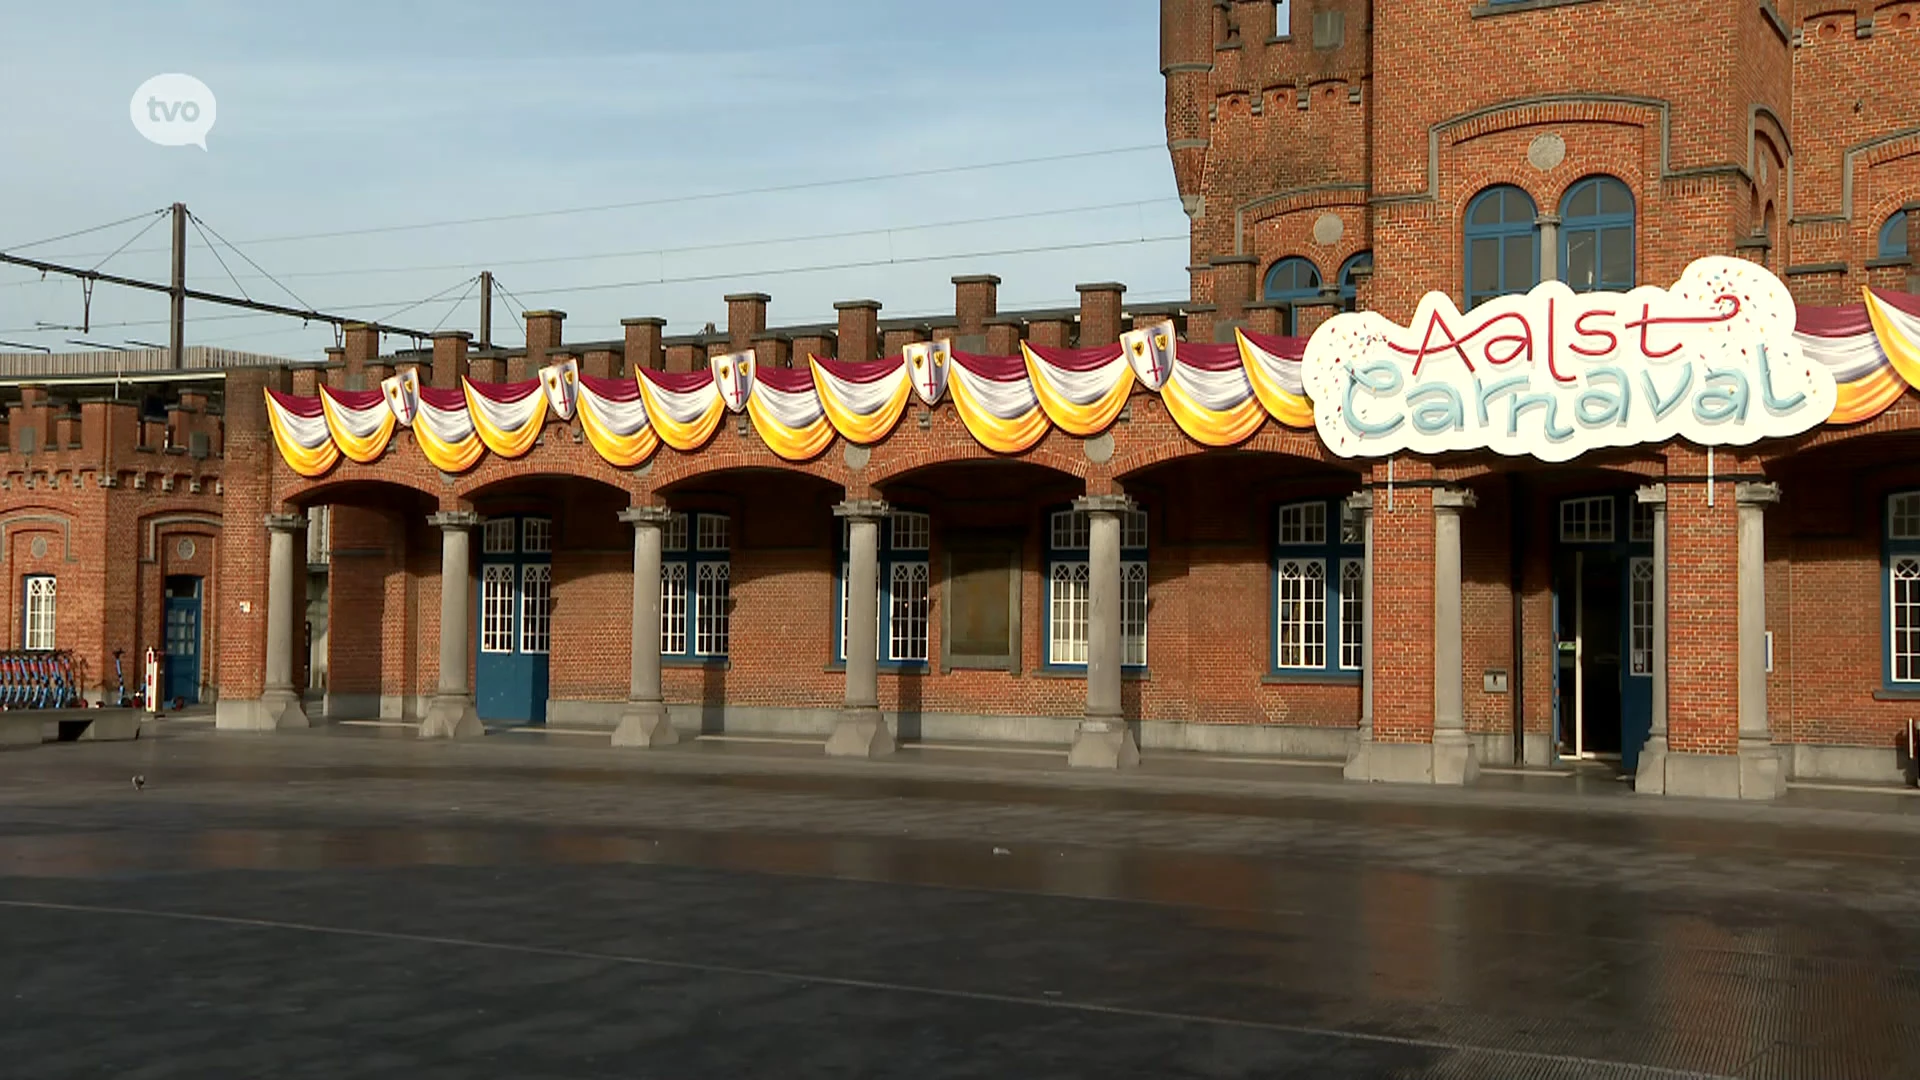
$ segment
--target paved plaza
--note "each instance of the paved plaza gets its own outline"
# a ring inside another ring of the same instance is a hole
[[[817,745],[703,742],[650,753],[612,751],[601,738],[505,733],[462,744],[420,743],[395,727],[238,736],[174,721],[132,744],[55,744],[0,753],[0,986],[6,990],[0,1074],[24,1077],[1571,1077],[1912,1077],[1920,1068],[1920,798],[1794,791],[1777,807],[1635,799],[1603,777],[1490,777],[1466,793],[1343,785],[1336,770],[1160,757],[1128,776],[1070,774],[1056,755],[910,749],[883,763],[825,761]]]

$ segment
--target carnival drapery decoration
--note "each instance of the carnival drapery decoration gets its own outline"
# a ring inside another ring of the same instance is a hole
[[[811,356],[792,369],[763,368],[747,351],[712,358],[704,370],[679,373],[643,371],[637,377],[603,378],[580,372],[574,360],[542,368],[537,379],[503,384],[463,381],[459,389],[424,387],[412,368],[384,381],[379,392],[323,388],[313,397],[267,392],[269,424],[283,459],[301,476],[322,476],[343,457],[358,464],[378,460],[405,428],[433,467],[451,474],[471,469],[485,453],[514,458],[531,451],[549,417],[578,419],[585,441],[610,465],[628,469],[645,463],[662,444],[683,452],[698,451],[712,439],[729,410],[745,414],[766,446],[785,460],[806,461],[826,451],[836,436],[858,445],[878,444],[896,428],[913,400],[934,409],[949,401],[972,438],[994,453],[1013,454],[1028,450],[1054,428],[1082,438],[1108,429],[1135,393],[1157,393],[1173,422],[1194,442],[1213,447],[1236,446],[1271,420],[1290,428],[1313,428],[1314,410],[1301,376],[1306,340],[1239,331],[1226,344],[1178,342],[1171,321],[1130,330],[1118,344],[1081,350],[1024,345],[1018,357],[960,353],[942,342],[922,343],[884,360],[853,363]],[[1854,423],[1875,416],[1920,382],[1920,297],[1868,291],[1858,306],[1798,308],[1794,337],[1802,353],[1831,372],[1840,392],[1828,424]]]

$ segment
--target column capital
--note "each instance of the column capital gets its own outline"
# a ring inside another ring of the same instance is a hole
[[[445,530],[466,531],[478,527],[481,517],[473,511],[442,511],[427,517],[427,524]]]
[[[1758,506],[1762,508],[1769,504],[1777,503],[1780,498],[1780,487],[1777,483],[1767,482],[1742,482],[1735,483],[1736,504],[1743,506]]]
[[[264,525],[268,530],[276,532],[294,532],[306,529],[309,523],[305,514],[267,514],[264,519]]]
[[[1345,504],[1356,513],[1364,515],[1373,513],[1375,503],[1373,494],[1371,490],[1359,490],[1348,496]]]
[[[1105,513],[1118,514],[1134,510],[1137,506],[1134,500],[1123,494],[1108,494],[1104,495],[1090,495],[1077,498],[1071,504],[1073,510],[1090,513]]]
[[[1540,213],[1535,217],[1534,224],[1538,226],[1556,226],[1562,224],[1562,219],[1560,215],[1551,213]]]
[[[887,517],[892,510],[884,500],[874,499],[859,499],[840,502],[833,507],[834,516],[854,520],[869,520],[876,521]]]
[[[1637,502],[1641,504],[1648,504],[1658,507],[1664,507],[1667,500],[1666,487],[1664,483],[1655,483],[1637,488],[1635,493]]]
[[[1433,489],[1432,500],[1436,510],[1458,511],[1464,509],[1474,508],[1477,504],[1477,496],[1471,489],[1442,487]]]
[[[674,514],[669,508],[658,506],[636,506],[620,510],[617,516],[621,522],[636,527],[645,525],[662,526],[669,522]]]

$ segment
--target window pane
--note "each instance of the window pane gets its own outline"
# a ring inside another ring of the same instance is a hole
[[[946,601],[948,612],[949,652],[954,655],[979,658],[1008,658],[1012,656],[1010,594],[1012,582],[1011,553],[1002,551],[955,551],[951,557],[951,575],[946,587]]]
[[[1475,225],[1499,224],[1503,220],[1504,191],[1495,191],[1485,194],[1476,200],[1470,212],[1469,221]]]
[[[729,623],[729,564],[724,562],[699,563],[696,569],[695,618],[695,653],[705,656],[726,656],[728,651]]]
[[[24,647],[35,650],[50,650],[55,648],[57,581],[53,576],[34,576],[26,579],[27,593]]]
[[[1599,234],[1590,230],[1570,231],[1567,235],[1567,264],[1563,280],[1576,292],[1589,291],[1596,287],[1597,254],[1595,250]]]
[[[686,551],[688,544],[688,514],[674,513],[669,518],[663,530],[662,545],[664,551]]]
[[[1362,667],[1364,658],[1364,597],[1366,585],[1366,565],[1364,560],[1345,560],[1342,565],[1340,589],[1340,667],[1345,670],[1357,670]]]
[[[490,554],[512,553],[514,549],[514,521],[510,519],[488,520],[483,527],[483,553]]]
[[[1890,568],[1891,587],[1890,604],[1891,629],[1890,652],[1893,679],[1897,681],[1920,681],[1920,635],[1915,628],[1920,625],[1920,559],[1904,557],[1895,560]]]
[[[1889,501],[1888,531],[1891,539],[1920,539],[1920,492],[1895,495]]]
[[[1052,514],[1050,520],[1050,543],[1055,550],[1086,550],[1090,543],[1090,520],[1087,514],[1081,511],[1065,511]]]
[[[1605,288],[1623,290],[1632,286],[1633,233],[1630,227],[1613,227],[1602,231],[1600,245],[1601,259],[1600,272]]]
[[[1277,666],[1284,668],[1324,668],[1326,664],[1326,595],[1325,564],[1318,560],[1286,560],[1279,567],[1277,587],[1277,628],[1278,645]]]
[[[530,564],[523,568],[520,604],[520,651],[524,653],[548,653],[550,640],[551,568],[550,564]]]
[[[1504,256],[1502,292],[1522,292],[1536,283],[1534,275],[1534,259],[1536,240],[1532,233],[1509,236],[1504,239]]]
[[[1049,662],[1057,664],[1080,664],[1087,662],[1088,620],[1090,601],[1089,566],[1085,563],[1055,563],[1049,572]]]
[[[661,649],[663,654],[681,656],[687,655],[687,565],[683,563],[668,563],[662,565],[661,582]]]
[[[1566,217],[1593,217],[1598,211],[1598,184],[1591,182],[1579,184],[1569,198],[1566,213]]]
[[[1626,186],[1617,180],[1605,179],[1596,184],[1599,195],[1598,210],[1604,214],[1629,214],[1633,212],[1631,195]]]
[[[928,623],[930,604],[928,563],[896,563],[891,569],[888,656],[895,661],[925,661],[928,657]]]
[[[1636,558],[1631,561],[1630,626],[1630,673],[1637,676],[1652,675],[1653,667],[1654,577],[1652,559]]]
[[[543,518],[527,518],[522,521],[522,543],[521,550],[526,553],[542,554],[551,552],[551,520]]]
[[[902,511],[891,514],[891,529],[890,546],[893,551],[923,551],[928,549],[930,537],[930,520],[928,514]]]
[[[1499,292],[1499,240],[1494,238],[1476,238],[1470,244],[1469,259],[1471,267],[1471,290],[1477,294],[1488,294]]]
[[[1121,613],[1122,659],[1123,665],[1144,666],[1147,662],[1148,570],[1144,562],[1128,562],[1122,568]]]
[[[481,609],[481,651],[489,653],[511,653],[513,648],[514,588],[514,566],[497,564],[483,567]]]

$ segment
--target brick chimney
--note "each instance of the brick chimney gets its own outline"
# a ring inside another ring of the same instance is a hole
[[[879,358],[881,345],[877,325],[878,313],[882,306],[877,300],[857,299],[837,302],[833,305],[838,315],[838,359],[851,362],[864,362]]]
[[[467,331],[452,330],[435,332],[432,336],[432,362],[429,370],[421,373],[423,384],[449,389],[458,388],[469,371],[468,350],[472,335]]]
[[[1237,321],[1243,319],[1247,305],[1255,300],[1255,282],[1258,259],[1253,255],[1221,256],[1211,260],[1213,301],[1216,308],[1216,322]]]
[[[343,328],[345,374],[343,382],[338,384],[348,389],[365,389],[369,385],[366,368],[378,362],[380,343],[380,333],[375,327],[364,323],[348,323]]]
[[[1002,279],[994,274],[956,276],[951,279],[956,289],[956,336],[978,335],[984,332],[986,321],[997,315],[997,288]]]
[[[928,341],[928,336],[921,327],[904,327],[885,330],[883,334],[883,355],[888,357],[900,355],[906,344]]]
[[[539,368],[548,364],[548,354],[562,344],[562,325],[567,313],[556,310],[541,310],[525,312],[525,325],[527,346],[525,356],[511,358],[508,363],[507,381],[521,381],[536,377]]]
[[[724,297],[728,308],[727,337],[728,351],[743,351],[752,347],[754,336],[767,329],[767,306],[771,299],[768,294],[755,292],[731,294]]]
[[[1046,347],[1065,348],[1070,343],[1073,326],[1072,320],[1055,316],[1030,319],[1028,323],[1027,341],[1032,344]]]
[[[624,348],[627,374],[632,374],[640,369],[659,371],[665,370],[665,358],[663,344],[664,319],[656,317],[639,317],[622,320],[625,342]]]
[[[1020,351],[1022,320],[1016,317],[996,317],[985,322],[986,354],[998,356],[1018,355]]]
[[[692,372],[706,365],[706,354],[703,346],[695,342],[683,341],[665,346],[665,370],[678,373]]]
[[[759,368],[788,368],[792,367],[791,354],[791,338],[786,334],[775,331],[763,331],[754,335],[751,343]]]
[[[326,385],[338,389],[346,388],[347,368],[344,349],[341,345],[324,348],[323,370],[319,380]]]
[[[1083,348],[1101,346],[1117,342],[1122,329],[1122,297],[1127,287],[1115,281],[1077,285],[1081,303],[1079,346]]]
[[[793,336],[791,350],[792,362],[797,366],[806,366],[810,356],[830,359],[835,358],[837,345],[835,335],[830,331],[818,331]]]

